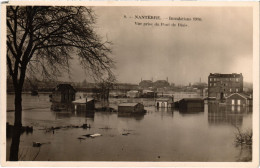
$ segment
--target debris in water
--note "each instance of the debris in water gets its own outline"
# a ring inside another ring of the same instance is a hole
[[[94,137],[101,136],[101,134],[98,133],[90,135],[90,137]]]
[[[126,136],[130,134],[131,133],[123,133],[121,134]]]
[[[91,134],[85,134],[87,135],[83,135],[81,136],[90,137]]]
[[[101,134],[97,133],[95,134],[91,134],[81,135],[87,137],[92,137],[92,138],[100,136],[103,136]]]
[[[39,147],[43,144],[42,143],[38,142],[33,142],[33,147]]]
[[[106,127],[100,128],[98,129],[104,129],[108,130],[109,129],[113,129],[109,127],[107,125]]]

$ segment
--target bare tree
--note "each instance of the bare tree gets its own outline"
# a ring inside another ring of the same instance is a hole
[[[22,126],[21,118],[22,116],[22,91],[25,78],[28,73],[32,74],[33,73],[43,77],[54,77],[60,74],[60,72],[65,70],[69,72],[70,59],[74,59],[72,55],[77,55],[81,65],[90,72],[94,76],[101,76],[105,73],[110,74],[113,66],[113,60],[109,57],[109,53],[111,53],[110,42],[107,41],[103,42],[101,38],[94,32],[94,26],[96,18],[92,9],[84,7],[58,6],[7,6],[7,60],[8,72],[12,79],[15,92],[15,120],[14,124],[17,128]]]
[[[98,84],[98,86],[101,90],[101,94],[100,96],[101,100],[108,101],[109,99],[109,94],[111,89],[113,89],[113,88],[116,84],[116,80],[115,76],[111,73],[110,73],[107,78],[103,79],[102,78]]]

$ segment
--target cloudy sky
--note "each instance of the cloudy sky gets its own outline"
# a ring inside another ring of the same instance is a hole
[[[245,7],[146,7],[93,7],[97,16],[97,22],[96,29],[97,33],[113,42],[112,48],[113,52],[112,56],[116,62],[116,68],[114,71],[119,82],[138,83],[141,79],[151,79],[155,80],[168,78],[170,82],[178,84],[186,84],[196,82],[201,78],[206,83],[209,73],[243,73],[244,81],[252,82],[252,62],[253,58],[252,45],[252,30],[253,32],[252,12],[251,8]],[[184,23],[188,25],[187,27],[157,26],[144,26],[136,25],[135,22],[148,23],[168,23],[173,24]],[[73,66],[72,79],[76,81],[82,81],[86,76],[78,66]],[[184,17],[188,18],[199,17],[203,21],[175,21],[167,19],[170,17]],[[135,15],[142,16],[150,15],[153,16],[160,16],[161,20],[135,19]]]

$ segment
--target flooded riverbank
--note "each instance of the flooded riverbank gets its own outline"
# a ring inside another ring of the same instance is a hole
[[[236,147],[234,143],[236,130],[235,125],[242,130],[252,129],[252,112],[248,109],[244,108],[236,109],[215,107],[218,105],[205,104],[204,111],[193,113],[182,113],[175,109],[160,109],[154,108],[154,99],[135,99],[134,101],[143,101],[145,106],[146,113],[141,115],[122,116],[115,112],[105,112],[97,111],[92,115],[86,115],[86,113],[78,113],[67,111],[63,111],[55,112],[50,110],[51,103],[47,94],[41,94],[38,96],[34,96],[23,94],[23,125],[28,126],[33,126],[33,133],[26,134],[22,134],[20,138],[19,155],[19,160],[56,161],[223,161],[250,161],[252,157],[252,152],[251,148],[246,146],[240,147]],[[13,103],[14,95],[7,95],[7,121],[12,125],[14,116],[13,108]],[[75,126],[79,126],[84,124],[88,124],[92,127],[87,129],[79,128],[63,128],[52,131],[46,131],[46,128],[54,127]],[[110,99],[110,105],[116,108],[119,102],[133,101],[128,99]],[[11,138],[7,138],[7,161],[10,153]],[[101,134],[102,136],[91,138],[83,136],[89,134]],[[44,144],[39,147],[33,147],[33,142],[40,142]]]

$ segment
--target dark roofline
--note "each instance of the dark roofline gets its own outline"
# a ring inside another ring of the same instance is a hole
[[[54,88],[54,92],[55,91],[57,87],[57,91],[63,90],[61,88],[62,86],[67,87],[68,87],[74,91],[75,93],[76,91],[72,85],[68,84],[59,84]]]
[[[238,74],[239,73],[226,74],[214,73],[210,73],[209,77],[243,77],[242,73]]]

